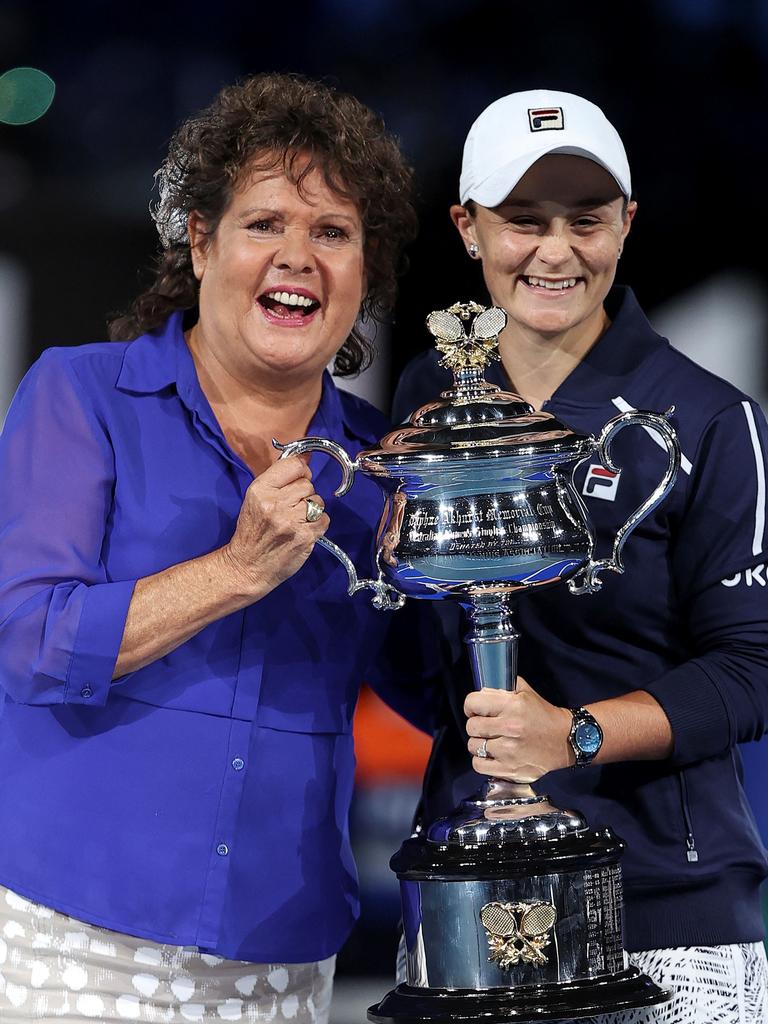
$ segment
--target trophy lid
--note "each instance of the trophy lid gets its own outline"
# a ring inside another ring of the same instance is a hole
[[[486,308],[474,302],[457,303],[448,309],[432,312],[425,321],[441,357],[440,364],[454,372],[454,385],[441,394],[439,399],[426,403],[412,414],[408,423],[387,434],[376,448],[361,454],[366,463],[390,462],[394,458],[427,458],[459,456],[465,459],[487,457],[495,449],[502,449],[504,455],[558,453],[566,460],[571,452],[576,456],[587,437],[573,430],[550,413],[536,410],[519,395],[505,390],[485,380],[484,371],[491,360],[498,360],[498,337],[508,321],[506,311],[497,307]],[[471,319],[469,331],[463,326]]]

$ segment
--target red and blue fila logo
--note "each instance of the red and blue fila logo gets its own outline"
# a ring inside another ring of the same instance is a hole
[[[564,130],[564,116],[562,107],[554,107],[548,108],[529,109],[528,111],[530,130],[533,132],[547,130]]]
[[[613,472],[601,466],[590,465],[582,489],[584,495],[614,502],[617,493],[620,476],[620,472]]]

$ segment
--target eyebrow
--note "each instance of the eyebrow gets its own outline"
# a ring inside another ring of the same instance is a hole
[[[242,211],[238,211],[237,217],[248,217],[256,215],[264,215],[268,214],[282,216],[284,211],[278,207],[266,206],[260,206],[258,207],[250,207]],[[327,210],[317,215],[317,220],[322,220],[327,218],[338,219],[343,219],[354,225],[356,219],[351,215],[341,211]]]
[[[579,209],[596,208],[607,205],[621,196],[606,197],[606,196],[596,197],[584,197],[573,202],[564,204],[570,207]],[[503,202],[499,205],[503,208],[513,207],[518,208],[529,208],[540,209],[543,204],[536,201],[523,198],[515,198]]]

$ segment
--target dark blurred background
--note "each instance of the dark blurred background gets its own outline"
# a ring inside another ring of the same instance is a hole
[[[765,284],[766,82],[768,63],[768,4],[763,0],[646,0],[642,2],[473,2],[466,0],[296,0],[292,4],[164,3],[135,0],[128,6],[70,0],[67,4],[8,0],[0,4],[0,70],[29,64],[47,72],[58,86],[53,106],[38,122],[24,126],[0,126],[0,247],[28,276],[27,351],[32,356],[51,343],[75,343],[103,338],[105,314],[129,303],[155,250],[154,230],[147,213],[153,180],[172,129],[185,115],[207,103],[223,83],[259,70],[299,71],[335,82],[382,113],[417,169],[422,232],[411,254],[411,272],[404,284],[393,340],[393,372],[428,338],[420,326],[428,310],[482,290],[478,268],[469,263],[447,217],[447,206],[455,199],[462,142],[470,123],[490,100],[515,89],[549,87],[578,92],[598,103],[619,128],[628,149],[640,210],[620,272],[650,309],[723,271]]]
[[[693,356],[761,398],[767,391],[766,165],[768,14],[767,0],[656,0],[530,3],[459,0],[321,0],[276,4],[143,2],[121,5],[96,2],[41,3],[0,1],[0,72],[27,65],[45,71],[57,85],[54,101],[44,116],[29,124],[0,124],[0,418],[21,374],[45,346],[104,339],[106,315],[126,307],[147,277],[157,243],[148,211],[154,175],[175,124],[206,103],[222,85],[246,74],[266,70],[296,71],[329,80],[376,108],[398,136],[418,175],[421,228],[392,328],[381,332],[382,362],[370,394],[384,407],[396,375],[410,356],[430,341],[422,325],[427,312],[458,300],[484,297],[479,268],[468,259],[446,214],[456,195],[462,143],[470,123],[490,101],[512,90],[545,87],[577,92],[599,104],[619,129],[628,151],[640,208],[620,269],[620,280],[633,286],[655,323]],[[403,758],[376,760],[376,743],[383,727],[369,706],[355,815],[366,913],[358,934],[341,959],[341,977],[389,971],[398,901],[385,862],[407,828],[425,748],[408,733],[398,733]],[[355,1016],[339,1004],[333,1024]]]

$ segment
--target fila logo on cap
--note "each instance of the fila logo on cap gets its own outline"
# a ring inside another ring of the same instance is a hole
[[[529,125],[532,132],[547,130],[564,130],[564,116],[562,107],[552,107],[550,108],[544,108],[528,109]]]
[[[590,465],[583,486],[582,493],[587,496],[594,497],[610,501],[615,501],[620,477],[620,472],[613,472],[601,466]]]

